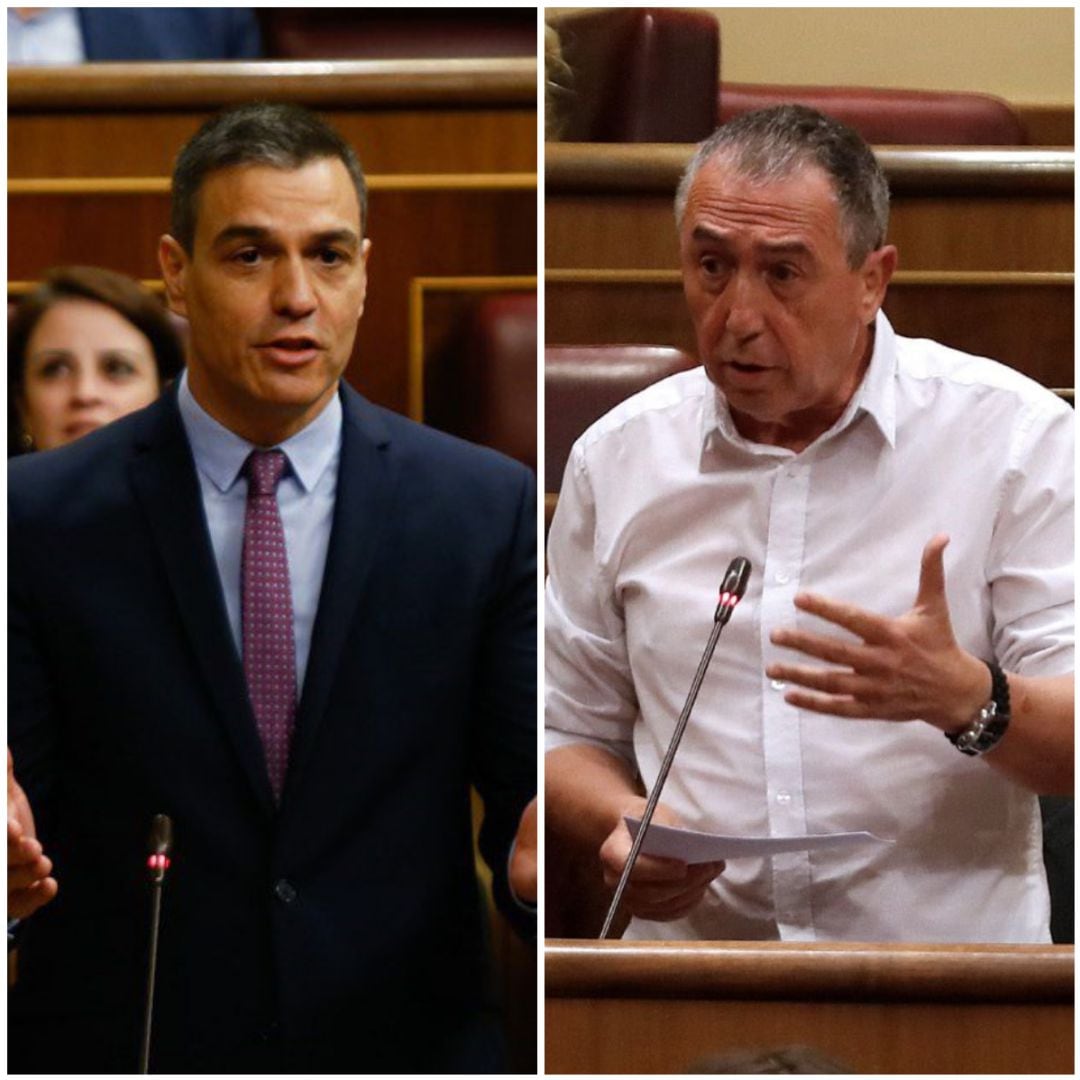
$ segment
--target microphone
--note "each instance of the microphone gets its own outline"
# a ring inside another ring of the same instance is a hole
[[[154,816],[151,830],[149,847],[151,852],[146,863],[153,873],[152,882],[159,883],[164,880],[165,873],[170,865],[169,855],[172,844],[172,823],[170,818],[162,813]]]
[[[714,617],[714,621],[722,621],[725,625],[730,619],[734,609],[745,594],[751,571],[751,564],[746,558],[740,556],[731,561],[720,588],[719,600]]]
[[[751,565],[748,559],[740,556],[731,561],[722,582],[712,630],[691,684],[689,692],[652,790],[606,917],[598,939],[603,940],[607,938],[666,780],[720,635],[745,593],[751,572]]]
[[[170,854],[173,836],[172,821],[167,815],[159,814],[153,818],[150,835],[147,866],[151,873],[152,905],[147,977],[146,1000],[140,1057],[140,1074],[148,1074],[159,933],[160,925],[162,888],[166,873],[171,864]]]

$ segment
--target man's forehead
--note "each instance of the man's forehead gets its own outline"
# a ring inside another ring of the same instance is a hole
[[[715,161],[704,164],[695,177],[689,192],[684,220],[684,235],[701,237],[703,231],[732,232],[754,229],[768,235],[777,242],[794,242],[809,236],[841,236],[838,202],[833,184],[823,169],[813,164],[798,165],[790,172],[775,178],[759,179],[745,174],[727,162]]]
[[[260,164],[245,164],[217,170],[207,176],[199,190],[199,225],[209,227],[215,235],[222,229],[238,223],[276,230],[323,231],[336,228],[360,229],[359,200],[350,174],[338,158],[321,158],[294,168],[282,168]]]

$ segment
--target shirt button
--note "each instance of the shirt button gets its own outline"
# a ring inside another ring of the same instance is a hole
[[[781,691],[785,689],[787,684],[784,680],[772,679],[770,683],[771,688],[776,691]]]
[[[787,572],[779,571],[775,575],[776,582],[780,584],[787,584],[790,580],[790,576]]]
[[[787,805],[791,803],[792,799],[792,795],[787,790],[780,790],[776,796],[776,801],[782,805]]]
[[[278,900],[287,905],[292,904],[297,898],[297,892],[293,885],[286,879],[283,878],[278,880],[274,886],[274,894]]]

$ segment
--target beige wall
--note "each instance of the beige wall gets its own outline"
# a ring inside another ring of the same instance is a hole
[[[712,8],[722,26],[722,70],[724,79],[739,82],[857,85],[978,91],[996,94],[1018,104],[1072,104],[1074,89],[1073,61],[1074,35],[1072,8]]]

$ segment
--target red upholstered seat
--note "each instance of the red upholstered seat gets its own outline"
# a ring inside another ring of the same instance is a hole
[[[783,103],[795,103],[809,106],[852,126],[871,144],[926,145],[1025,145],[1029,141],[1020,119],[1005,101],[987,94],[851,87],[823,87],[777,86],[722,82],[719,89],[719,122],[723,123],[743,113]]]
[[[624,142],[698,142],[716,127],[716,84],[719,59],[719,32],[715,17],[705,12],[645,8],[641,9],[607,9],[550,20],[559,33],[563,57],[573,72],[573,93],[566,110],[562,138],[567,141]]]
[[[706,137],[717,125],[743,112],[787,102],[809,105],[852,125],[872,144],[929,145],[1025,145],[1030,141],[1018,116],[1005,101],[987,94],[853,87],[811,87],[720,82],[720,24],[710,12],[646,8],[601,10],[551,19],[561,38],[563,55],[573,72],[574,95],[567,104],[561,137],[566,141],[627,142],[696,142]]]
[[[635,345],[606,345],[602,346],[548,346],[545,351],[545,489],[550,492],[558,492],[572,444],[588,426],[622,401],[662,378],[697,366],[697,359],[675,348]]]
[[[537,305],[535,292],[488,295],[478,302],[463,325],[434,356],[429,357],[425,373],[424,418],[427,423],[461,437],[497,449],[535,470],[537,463],[536,353],[537,347]]]

